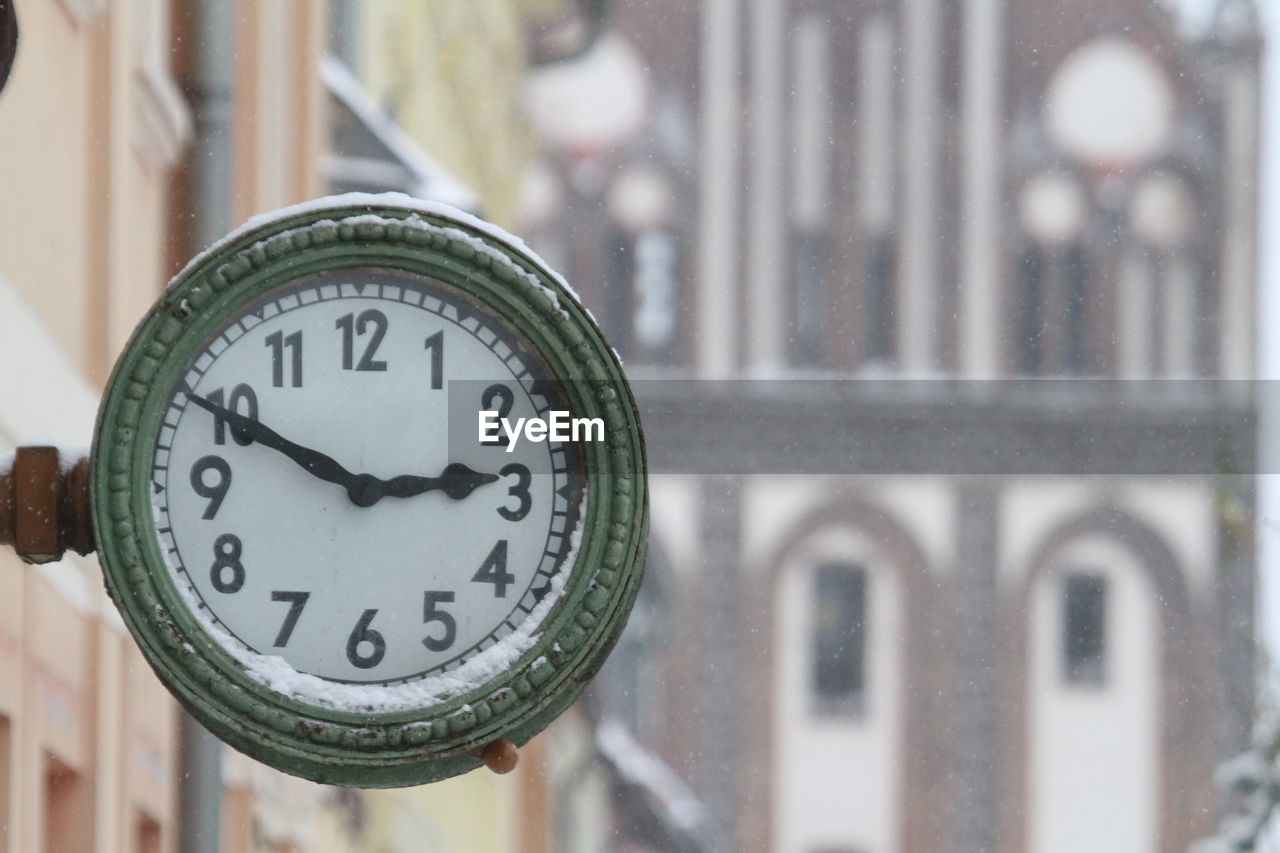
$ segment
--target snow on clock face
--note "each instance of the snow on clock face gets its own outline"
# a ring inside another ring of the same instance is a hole
[[[395,685],[454,670],[515,631],[549,591],[571,549],[582,492],[582,471],[572,444],[552,441],[480,444],[474,427],[479,410],[493,410],[512,421],[560,408],[549,369],[515,328],[473,299],[426,276],[386,269],[354,268],[315,274],[279,286],[230,316],[197,352],[170,395],[153,451],[151,500],[159,543],[174,584],[202,621],[220,629],[251,653],[282,658],[296,671],[339,683]]]

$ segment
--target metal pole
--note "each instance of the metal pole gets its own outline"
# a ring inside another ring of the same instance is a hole
[[[232,161],[232,100],[236,15],[235,0],[194,0],[189,4],[193,58],[190,81],[195,132],[190,159],[190,221],[192,225],[187,254],[192,255],[225,234],[230,229]],[[222,820],[222,743],[186,713],[182,720],[183,777],[181,781],[179,846],[182,853],[220,853]]]

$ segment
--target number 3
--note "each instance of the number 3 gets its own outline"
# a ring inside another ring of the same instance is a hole
[[[521,521],[528,513],[532,504],[532,500],[529,490],[531,475],[527,467],[518,463],[513,463],[501,468],[500,476],[505,477],[509,474],[516,474],[517,482],[508,488],[508,496],[518,497],[519,503],[517,508],[513,510],[504,506],[497,509],[498,513],[505,519],[511,521]]]

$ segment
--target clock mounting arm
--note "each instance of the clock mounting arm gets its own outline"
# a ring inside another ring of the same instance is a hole
[[[40,445],[23,445],[15,449],[10,466],[0,465],[0,545],[9,544],[24,562],[35,564],[58,561],[68,549],[82,555],[93,553],[95,548],[89,501],[89,458],[81,454],[73,454],[54,446]]]

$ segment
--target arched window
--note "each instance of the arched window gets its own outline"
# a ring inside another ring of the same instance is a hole
[[[842,518],[805,528],[784,551],[774,576],[772,652],[771,750],[777,758],[772,849],[800,853],[827,850],[902,850],[909,832],[903,785],[915,785],[915,768],[901,756],[910,753],[921,733],[912,726],[920,716],[912,711],[913,689],[924,690],[919,662],[921,587],[924,563],[914,539],[877,507],[859,502],[842,511]],[[813,772],[819,764],[830,768],[819,775]],[[830,808],[836,797],[841,807]]]
[[[837,563],[820,565],[813,574],[812,596],[811,669],[811,692],[815,713],[862,715],[866,685],[866,663],[868,588],[866,571],[857,566]]]
[[[1063,677],[1069,684],[1100,685],[1105,682],[1107,642],[1107,580],[1101,573],[1073,571],[1064,576],[1062,590],[1062,643]]]
[[[1024,769],[1029,835],[1025,849],[1048,853],[1102,849],[1150,851],[1158,834],[1163,754],[1160,732],[1170,719],[1160,697],[1165,619],[1170,618],[1143,552],[1130,540],[1103,530],[1082,530],[1068,534],[1046,554],[1030,581],[1024,624],[1026,643],[1027,761]]]

